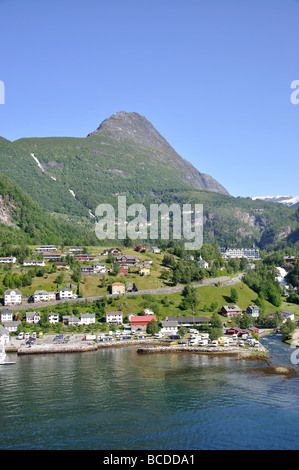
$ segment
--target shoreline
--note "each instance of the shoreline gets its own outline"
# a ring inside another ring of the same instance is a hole
[[[261,373],[268,375],[279,375],[285,377],[290,377],[296,374],[295,368],[288,366],[272,366],[269,360],[271,357],[270,352],[263,346],[255,347],[248,349],[243,349],[239,347],[206,347],[166,345],[155,340],[134,340],[120,341],[108,343],[84,341],[79,337],[71,345],[67,344],[56,344],[52,342],[45,344],[37,344],[30,347],[23,345],[16,345],[6,348],[6,353],[15,353],[20,356],[46,354],[62,354],[92,352],[107,348],[119,348],[136,347],[136,354],[198,354],[207,355],[211,357],[230,357],[236,360],[246,360],[263,361],[267,367],[253,368],[251,372]]]

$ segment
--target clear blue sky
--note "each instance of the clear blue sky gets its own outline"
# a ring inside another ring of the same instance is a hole
[[[0,0],[0,79],[5,85],[5,104],[0,105],[0,135],[10,140],[26,137],[68,136],[81,137],[94,130],[106,118],[120,110],[138,112],[149,120],[181,156],[190,161],[199,171],[210,174],[226,187],[233,196],[299,195],[298,177],[299,173],[299,106],[291,103],[291,82],[299,79],[299,0],[50,0]]]

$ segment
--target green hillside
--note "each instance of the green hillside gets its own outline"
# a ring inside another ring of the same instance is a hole
[[[11,180],[6,176],[0,174],[0,235],[1,243],[22,244],[22,243],[31,244],[43,243],[48,244],[90,244],[96,241],[92,226],[74,223],[64,220],[59,220],[45,211],[40,205],[35,202],[26,194]]]

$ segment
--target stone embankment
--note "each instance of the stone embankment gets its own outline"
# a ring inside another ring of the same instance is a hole
[[[267,349],[262,346],[256,347],[251,347],[250,349],[238,347],[229,347],[217,346],[213,347],[211,346],[207,347],[185,346],[175,345],[177,346],[159,346],[139,348],[136,353],[143,354],[147,354],[174,353],[179,352],[205,354],[217,355],[226,356],[235,356],[245,358],[249,358],[260,359],[258,358],[267,359],[270,357]]]

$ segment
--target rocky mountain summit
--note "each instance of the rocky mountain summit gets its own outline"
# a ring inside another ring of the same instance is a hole
[[[98,139],[104,136],[119,142],[126,142],[136,149],[140,148],[147,149],[148,157],[159,164],[170,165],[178,170],[183,180],[195,189],[217,192],[224,194],[228,194],[227,190],[218,182],[209,175],[200,172],[190,163],[179,155],[170,145],[166,140],[146,118],[135,112],[131,112],[119,111],[103,121],[95,131],[87,136]]]

